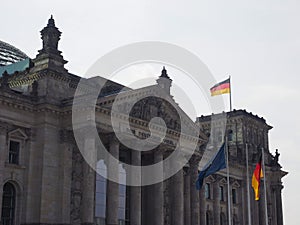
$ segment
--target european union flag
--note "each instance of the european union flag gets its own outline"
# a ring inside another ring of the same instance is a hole
[[[223,144],[216,155],[215,156],[204,168],[203,170],[199,172],[198,178],[196,182],[196,186],[197,190],[200,190],[203,184],[203,182],[204,178],[209,176],[209,175],[213,174],[222,169],[226,168],[225,153],[225,143],[223,143]]]

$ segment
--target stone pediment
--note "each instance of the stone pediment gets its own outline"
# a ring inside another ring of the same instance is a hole
[[[209,175],[206,179],[206,181],[212,183],[216,181],[215,177],[213,176],[215,175]]]
[[[234,181],[232,184],[232,187],[239,188],[240,187],[240,183],[238,181]]]
[[[11,131],[8,133],[9,137],[11,137],[24,140],[28,139],[28,137],[24,131],[22,131],[19,127],[18,129]]]
[[[222,178],[219,182],[219,183],[224,185],[227,184],[227,179],[226,178]]]
[[[115,106],[114,111],[126,114],[133,118],[141,119],[147,122],[156,117],[161,118],[169,129],[181,131],[183,122],[188,129],[184,132],[188,132],[193,130],[199,132],[200,129],[178,105],[174,100],[172,96],[168,94],[157,85],[147,87],[134,90],[125,91],[115,96],[111,96],[100,101],[108,103],[103,107],[112,107],[113,103]],[[204,134],[200,134],[201,138],[206,139],[206,137]]]

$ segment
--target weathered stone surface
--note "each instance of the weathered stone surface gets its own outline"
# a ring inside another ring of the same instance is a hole
[[[93,135],[83,142],[83,147],[74,140],[72,126],[72,110],[73,96],[78,83],[81,78],[69,73],[64,67],[65,61],[57,47],[61,32],[55,27],[53,17],[42,32],[43,47],[28,70],[12,75],[7,74],[1,78],[0,103],[0,217],[2,210],[3,187],[6,182],[10,182],[16,189],[15,224],[34,225],[95,225],[95,207],[96,177],[95,172],[85,161],[79,150],[82,147],[90,149],[97,147]],[[211,116],[199,117],[196,124],[186,116],[183,120],[191,130],[201,129],[200,135],[194,138],[198,141],[197,149],[187,165],[175,175],[166,181],[144,187],[128,188],[126,194],[126,224],[137,225],[197,225],[209,222],[216,225],[220,224],[220,218],[227,217],[227,182],[225,169],[206,178],[205,183],[210,183],[210,198],[206,198],[205,187],[198,191],[195,187],[199,169],[198,165],[206,146],[215,149],[218,141],[213,140],[220,130],[211,130]],[[268,133],[271,128],[264,119],[241,110],[236,110],[228,113],[226,133],[232,132],[228,141],[230,176],[230,187],[236,191],[236,201],[232,203],[232,219],[238,224],[248,224],[247,212],[246,163],[246,154],[245,147],[247,142],[249,149],[249,163],[251,172],[259,157],[262,146],[265,152],[267,193],[269,225],[283,225],[281,191],[283,187],[281,178],[288,173],[281,170],[279,152],[274,156],[270,153],[268,143]],[[135,104],[130,113],[130,129],[135,136],[144,140],[150,136],[148,124],[153,117],[161,117],[165,122],[168,129],[167,135],[155,152],[146,152],[131,155],[131,151],[116,140],[108,138],[113,131],[111,121],[111,108],[117,94],[125,86],[100,78],[106,84],[100,93],[96,108],[95,119],[99,135],[105,146],[110,146],[109,150],[115,158],[137,165],[147,165],[161,161],[171,153],[179,142],[182,128],[178,111],[179,107],[161,99],[150,97],[142,100]],[[118,225],[119,184],[107,180],[106,201],[106,225]],[[157,85],[136,90],[125,88],[122,97],[127,100],[120,107],[125,110],[128,106],[127,101],[139,94],[162,90],[168,95],[172,81],[164,68]],[[253,214],[253,224],[264,224],[265,211],[263,206],[251,200],[251,210]],[[20,142],[18,164],[9,163],[9,144],[11,140]],[[85,120],[92,120],[91,109],[82,109],[82,115]],[[109,174],[114,173],[118,176],[118,165],[108,170]],[[99,160],[94,152],[90,151],[89,159]],[[220,200],[220,186],[224,187],[224,200]],[[220,121],[214,121],[216,129],[220,128]],[[86,90],[81,91],[86,94],[91,82],[87,82]],[[91,133],[88,129],[83,128],[82,134]],[[210,140],[205,136],[212,132]],[[186,143],[189,137],[182,137]],[[162,167],[161,174],[167,169]]]

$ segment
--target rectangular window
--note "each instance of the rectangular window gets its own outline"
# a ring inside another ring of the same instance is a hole
[[[207,183],[205,185],[205,198],[207,199],[211,199],[211,196],[210,185],[211,184]]]
[[[19,164],[19,156],[20,146],[20,142],[14,141],[10,141],[9,144],[9,163],[14,164]]]
[[[237,202],[237,194],[236,189],[232,189],[232,200],[233,204],[236,204]]]
[[[220,201],[224,201],[224,187],[223,186],[219,186],[219,199]]]

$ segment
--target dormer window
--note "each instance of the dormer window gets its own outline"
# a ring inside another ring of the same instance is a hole
[[[19,164],[19,159],[20,147],[20,143],[19,141],[11,140],[9,142],[9,160],[8,160],[10,164]]]

